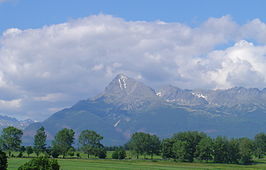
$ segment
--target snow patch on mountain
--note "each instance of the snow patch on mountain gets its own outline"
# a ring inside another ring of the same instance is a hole
[[[114,127],[117,127],[119,124],[121,120],[118,120],[114,125]]]
[[[122,88],[126,89],[127,88],[127,84],[126,81],[128,78],[124,75],[120,75],[120,78],[118,79],[119,83],[120,89],[124,89]]]
[[[161,92],[157,92],[156,95],[160,97],[162,96],[162,93]]]
[[[207,100],[207,96],[204,95],[200,93],[194,93],[192,92],[193,95],[199,98],[203,98],[203,99]]]

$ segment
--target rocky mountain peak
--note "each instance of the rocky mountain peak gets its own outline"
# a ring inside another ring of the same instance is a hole
[[[115,93],[124,94],[124,95],[129,93],[130,91],[134,91],[137,85],[141,83],[138,82],[134,79],[129,77],[124,74],[118,74],[109,84],[105,89],[105,94],[110,93]]]
[[[140,107],[145,103],[153,101],[158,99],[154,90],[143,83],[131,78],[124,74],[118,74],[109,84],[105,89],[105,90],[101,95],[96,98],[99,98],[104,99],[107,103],[111,103],[116,104],[123,105],[123,107],[132,109]]]

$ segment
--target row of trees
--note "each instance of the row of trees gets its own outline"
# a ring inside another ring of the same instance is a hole
[[[181,161],[193,162],[195,159],[205,161],[210,161],[222,163],[242,163],[247,164],[252,162],[252,157],[255,156],[259,158],[263,157],[266,153],[266,134],[263,133],[257,134],[253,140],[247,138],[229,139],[225,137],[221,137],[211,138],[204,133],[195,131],[189,131],[187,132],[182,132],[174,134],[172,137],[161,140],[156,135],[140,132],[134,133],[128,143],[123,148],[115,147],[107,147],[110,149],[114,150],[112,157],[116,159],[124,159],[126,155],[125,149],[130,150],[134,153],[138,159],[140,155],[153,157],[155,155],[160,155],[165,159],[173,159]],[[43,127],[38,129],[34,137],[34,143],[32,147],[30,146],[25,147],[21,146],[21,138],[24,132],[14,127],[8,127],[3,129],[1,137],[1,149],[7,152],[11,156],[11,151],[18,151],[22,152],[26,151],[28,155],[35,152],[37,156],[41,153],[57,158],[60,154],[64,157],[67,155],[74,156],[75,148],[73,148],[75,132],[71,129],[64,128],[57,133],[54,138],[51,145],[47,147],[46,142],[47,136]],[[106,149],[101,143],[103,137],[94,131],[88,130],[83,130],[78,137],[78,141],[80,148],[78,149],[88,155],[88,159],[92,155],[101,158],[106,158]]]
[[[247,164],[252,162],[253,149],[254,145],[253,146],[253,141],[247,138],[234,139],[230,139],[223,137],[217,137],[213,139],[207,136],[206,134],[198,132],[184,132],[175,134],[172,138],[164,139],[162,142],[162,156],[165,158],[170,158],[177,159],[183,161],[193,162],[194,159],[205,161],[213,161],[219,163],[240,163]]]
[[[256,135],[254,140],[246,138],[230,139],[223,137],[210,138],[204,133],[199,132],[195,131],[190,131],[186,132],[182,132],[174,134],[171,138],[167,138],[160,141],[157,136],[144,133],[140,132],[133,134],[127,146],[131,150],[135,153],[137,157],[140,155],[150,155],[152,159],[154,154],[158,155],[160,154],[165,159],[173,159],[181,161],[189,162],[193,162],[195,159],[203,161],[211,161],[219,163],[237,163],[248,164],[252,162],[252,157],[255,156],[259,158],[263,157],[266,153],[266,134],[262,133]]]
[[[28,147],[21,146],[23,132],[21,130],[11,126],[10,127],[4,128],[0,139],[1,149],[7,152],[10,157],[12,151],[26,152],[29,155],[35,152],[38,157],[41,152],[49,156],[56,157],[60,155],[64,157],[67,155],[74,156],[75,149],[72,145],[74,144],[74,137],[75,133],[73,129],[69,129],[65,128],[59,131],[55,136],[51,146],[47,147],[46,144],[47,135],[43,126],[36,131],[34,138],[34,142],[33,146],[26,146]],[[79,149],[85,153],[89,156],[92,155],[96,156],[100,158],[106,158],[106,151],[104,147],[101,143],[103,137],[94,131],[88,130],[83,130],[79,136],[78,141],[81,147]]]

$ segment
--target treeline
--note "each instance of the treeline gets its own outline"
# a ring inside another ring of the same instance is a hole
[[[266,134],[262,133],[257,134],[254,139],[244,138],[239,138],[229,139],[225,137],[220,137],[212,138],[201,132],[194,131],[182,132],[174,134],[171,138],[160,140],[158,136],[140,132],[134,133],[131,137],[128,143],[121,147],[113,146],[106,147],[100,142],[104,139],[101,135],[91,130],[83,130],[78,137],[78,142],[79,148],[73,148],[75,134],[74,130],[65,128],[57,132],[50,146],[45,145],[47,136],[43,127],[37,130],[34,137],[33,146],[21,146],[21,138],[23,134],[21,130],[14,127],[8,127],[3,129],[0,142],[1,149],[6,152],[11,156],[13,151],[19,152],[21,157],[25,151],[28,155],[28,156],[34,152],[38,157],[41,153],[49,157],[57,158],[60,154],[64,158],[67,156],[73,156],[80,157],[79,152],[74,152],[77,150],[86,154],[88,158],[92,155],[99,158],[106,158],[107,150],[112,150],[112,158],[117,159],[123,159],[127,157],[127,150],[130,150],[132,154],[137,158],[141,156],[147,157],[148,156],[152,159],[154,155],[158,155],[165,159],[170,159],[187,162],[193,162],[194,160],[201,161],[223,163],[247,164],[252,163],[254,157],[261,158],[266,154]]]
[[[58,158],[61,154],[65,159],[65,156],[74,156],[76,150],[73,146],[74,142],[74,137],[75,133],[73,129],[69,129],[65,128],[57,132],[52,142],[51,146],[47,146],[46,143],[47,135],[43,126],[36,131],[34,138],[33,146],[21,146],[22,140],[23,131],[14,127],[10,126],[11,127],[3,128],[0,143],[1,150],[2,150],[8,153],[9,157],[13,157],[12,152],[19,152],[18,157],[22,157],[25,151],[28,155],[35,153],[38,157],[41,153],[49,157]],[[83,130],[79,136],[78,141],[80,147],[79,150],[87,154],[88,158],[92,155],[101,158],[106,158],[106,150],[100,141],[104,138],[94,131],[88,130]],[[76,157],[80,157],[79,153],[77,153]]]
[[[136,156],[142,155],[146,156],[147,155],[151,156],[151,158],[155,155],[161,155],[163,159],[172,159],[184,162],[192,162],[195,160],[208,162],[209,161],[218,163],[249,164],[253,162],[253,157],[261,158],[265,155],[266,151],[266,134],[262,133],[257,134],[253,140],[246,138],[240,138],[228,139],[228,138],[219,136],[215,138],[211,138],[204,133],[195,131],[189,131],[187,132],[182,132],[174,134],[171,138],[167,138],[160,141],[158,137],[154,135],[149,134],[140,132],[133,134],[127,146],[131,150],[135,152]]]

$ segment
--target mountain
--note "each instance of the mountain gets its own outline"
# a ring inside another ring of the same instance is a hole
[[[15,118],[13,118],[8,116],[0,115],[0,129],[1,129],[5,128],[9,126],[13,126],[20,129],[24,129],[29,125],[35,122],[29,119],[23,120],[18,120]]]
[[[48,133],[48,138],[50,141],[59,129],[66,128],[71,128],[75,130],[77,137],[82,130],[87,129],[94,130],[104,136],[103,144],[110,145],[120,145],[125,143],[133,132],[141,131],[159,135],[161,137],[168,137],[174,133],[181,131],[194,130],[202,131],[207,133],[211,136],[221,135],[231,137],[240,137],[244,136],[251,137],[258,133],[266,130],[266,89],[261,90],[253,88],[251,89],[240,87],[222,90],[204,90],[200,89],[192,90],[181,89],[173,86],[166,86],[157,91],[136,80],[129,77],[123,74],[118,74],[110,83],[101,94],[89,99],[79,101],[73,106],[57,112],[44,121],[39,123],[34,123],[28,126],[25,130],[24,140],[27,142],[32,142],[32,137],[40,126],[44,126]]]

